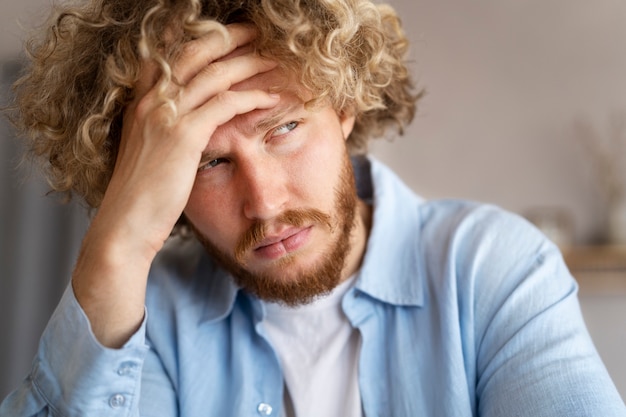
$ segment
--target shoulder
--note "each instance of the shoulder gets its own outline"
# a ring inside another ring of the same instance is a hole
[[[179,310],[179,305],[189,304],[190,297],[193,293],[190,288],[196,284],[201,254],[195,247],[194,240],[171,237],[154,259],[149,274],[146,298],[146,306],[150,320],[148,322],[158,321],[162,322],[171,320],[175,311]]]
[[[576,299],[577,286],[566,265],[559,249],[526,219],[495,206],[462,201],[439,201],[424,204],[420,211],[423,219],[420,252],[424,273],[429,283],[431,296],[437,298],[437,293],[455,297],[460,309],[484,325],[492,320],[498,312],[506,311],[517,314],[528,310],[531,305],[540,310],[565,300]]]
[[[525,219],[518,215],[493,205],[461,200],[437,200],[425,202],[419,206],[422,241],[422,247],[426,249],[452,251],[462,259],[464,254],[476,256],[486,251],[496,251],[503,256],[508,254],[512,257],[536,254],[548,247],[553,248],[552,243],[533,225]]]
[[[187,281],[192,280],[199,265],[202,255],[202,248],[196,239],[176,236],[173,236],[167,240],[164,246],[154,259],[150,273],[151,280],[158,280],[165,276],[176,277],[178,281]]]
[[[151,318],[157,316],[159,320],[172,320],[175,316],[179,320],[204,318],[208,320],[223,316],[231,309],[238,289],[227,272],[218,266],[206,252],[202,245],[194,238],[171,237],[153,262],[149,276],[146,300],[146,305]]]
[[[464,292],[480,298],[495,297],[507,297],[522,285],[534,280],[534,286],[545,286],[559,292],[570,292],[575,285],[557,247],[529,222],[520,216],[492,205],[456,200],[429,201],[420,206],[421,234],[419,250],[425,275],[432,281],[446,281]]]

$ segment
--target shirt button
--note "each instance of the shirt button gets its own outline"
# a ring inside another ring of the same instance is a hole
[[[125,402],[125,398],[123,395],[119,394],[114,394],[109,400],[109,405],[113,408],[118,408],[123,406]]]
[[[260,403],[258,406],[257,410],[260,415],[267,416],[271,415],[273,409],[270,404],[264,403]]]
[[[119,374],[118,375],[122,376],[130,374],[136,367],[135,363],[131,362],[124,362],[126,363],[122,363],[117,372]]]

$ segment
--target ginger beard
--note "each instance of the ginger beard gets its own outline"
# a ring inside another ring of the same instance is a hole
[[[255,222],[238,240],[234,254],[230,255],[216,246],[209,238],[201,233],[191,224],[191,228],[208,253],[226,270],[231,273],[238,286],[264,300],[294,306],[310,303],[317,297],[328,293],[340,283],[346,259],[351,247],[350,239],[355,223],[357,204],[357,196],[352,166],[349,158],[346,153],[338,187],[335,190],[334,214],[327,214],[315,209],[287,210],[274,219],[272,223],[291,225],[296,227],[311,224],[315,227],[325,228],[328,233],[337,235],[324,252],[318,255],[319,259],[316,264],[305,270],[294,271],[300,253],[288,254],[273,262],[274,269],[280,271],[275,273],[255,272],[249,271],[241,260],[243,256],[263,240],[267,226],[266,222]]]

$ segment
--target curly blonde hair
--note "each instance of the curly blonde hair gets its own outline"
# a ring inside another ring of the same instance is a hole
[[[15,101],[11,118],[21,134],[29,141],[30,154],[42,160],[51,188],[70,197],[75,194],[82,197],[90,208],[97,208],[100,204],[112,173],[120,140],[123,110],[133,98],[133,88],[138,80],[142,59],[153,59],[160,67],[166,83],[170,68],[183,43],[234,22],[252,22],[260,32],[255,45],[258,52],[275,59],[298,76],[303,86],[313,93],[316,101],[328,100],[338,112],[351,111],[356,117],[355,127],[347,142],[351,154],[366,151],[368,138],[382,136],[393,127],[401,135],[404,126],[412,120],[421,91],[416,93],[406,64],[407,40],[401,29],[399,18],[390,6],[374,4],[369,0],[92,0],[59,6],[44,32],[27,43],[30,61],[25,73],[14,85]],[[173,41],[165,36],[173,31],[182,34]]]

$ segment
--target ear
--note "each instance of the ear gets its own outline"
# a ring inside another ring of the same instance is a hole
[[[347,139],[352,131],[355,123],[355,116],[350,111],[346,111],[340,114],[339,113],[339,118],[343,134],[344,140],[348,140]]]

